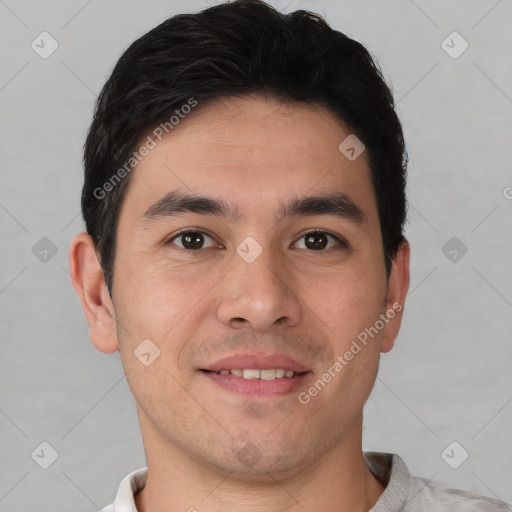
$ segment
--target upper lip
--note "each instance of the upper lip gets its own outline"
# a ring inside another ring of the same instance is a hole
[[[247,353],[241,353],[225,357],[202,369],[217,372],[227,369],[278,369],[291,370],[297,373],[303,373],[309,371],[307,367],[285,355],[276,353],[265,354]]]

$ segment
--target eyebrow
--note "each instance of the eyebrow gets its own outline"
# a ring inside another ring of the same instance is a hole
[[[191,195],[178,189],[168,193],[148,208],[142,215],[145,226],[160,219],[176,216],[182,213],[192,213],[218,216],[235,221],[244,218],[236,206],[231,205],[220,199],[203,196]],[[278,221],[291,216],[330,215],[359,225],[366,221],[366,217],[362,210],[356,205],[348,195],[341,192],[337,192],[324,195],[316,195],[292,198],[286,204],[282,205],[276,213]]]

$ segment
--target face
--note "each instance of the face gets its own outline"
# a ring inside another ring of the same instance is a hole
[[[398,330],[401,306],[396,305],[396,297],[404,297],[398,279],[386,277],[378,213],[366,154],[350,160],[337,148],[350,133],[332,113],[320,107],[290,104],[255,97],[224,100],[198,110],[154,147],[134,171],[119,215],[113,293],[113,305],[120,354],[137,406],[145,444],[160,445],[162,452],[182,454],[217,470],[264,478],[268,473],[283,474],[316,461],[339,448],[360,427],[361,411],[374,383],[380,352],[390,348]]]

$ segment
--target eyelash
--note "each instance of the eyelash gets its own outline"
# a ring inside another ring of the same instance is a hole
[[[324,234],[336,240],[342,249],[346,249],[349,248],[349,243],[343,237],[336,235],[324,230],[318,229],[313,229],[306,232],[296,240],[300,240],[308,235],[313,234]],[[174,235],[169,239],[165,243],[165,245],[172,245],[172,242],[177,239],[184,235],[192,233],[193,234],[197,233],[205,235],[213,240],[213,237],[207,233],[202,231],[198,229],[197,230],[189,228]],[[189,253],[200,252],[206,249],[188,249],[180,247],[175,247],[179,250]],[[322,249],[317,251],[313,250],[309,250],[308,252],[327,252],[329,249]]]

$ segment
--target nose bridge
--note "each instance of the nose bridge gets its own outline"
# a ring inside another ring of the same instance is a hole
[[[268,274],[274,275],[270,269],[275,272],[275,268],[283,267],[284,263],[284,259],[276,246],[276,241],[271,238],[268,234],[265,236],[260,235],[256,238],[252,236],[248,236],[241,241],[236,248],[236,254],[233,255],[233,264],[235,273],[248,278],[259,280],[271,278]]]
[[[277,253],[266,248],[255,260],[250,262],[246,261],[242,258],[236,264],[239,269],[239,278],[245,280],[248,286],[239,290],[245,294],[251,290],[260,291],[266,291],[270,294],[268,298],[271,299],[273,295],[277,293],[281,294],[288,290],[286,283],[286,269],[282,260]]]
[[[300,305],[295,294],[288,283],[290,279],[290,273],[286,267],[286,259],[281,256],[278,251],[264,243],[260,244],[253,237],[248,237],[239,244],[233,257],[233,265],[232,270],[226,277],[218,309],[218,317],[221,322],[232,327],[238,326],[242,323],[249,323],[254,330],[268,330],[278,323],[281,324],[285,322],[289,325],[295,325],[300,319]]]

